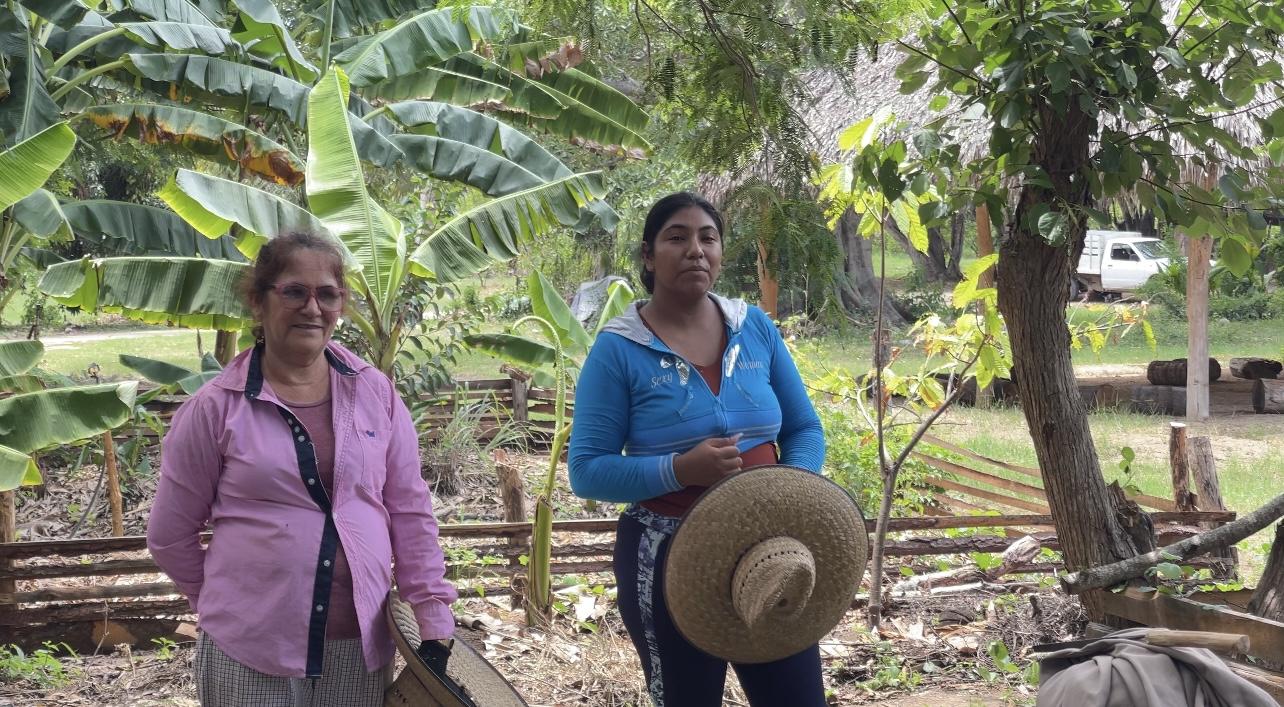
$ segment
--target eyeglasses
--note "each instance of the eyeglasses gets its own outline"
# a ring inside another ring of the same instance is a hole
[[[290,309],[302,309],[311,298],[315,297],[318,307],[322,310],[328,312],[337,312],[343,309],[347,293],[346,289],[333,286],[323,286],[315,288],[299,283],[274,284],[268,288],[277,292],[281,298],[283,305]]]

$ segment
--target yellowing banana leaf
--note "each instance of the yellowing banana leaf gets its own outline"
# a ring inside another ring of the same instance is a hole
[[[10,149],[0,153],[0,209],[5,209],[17,203],[41,187],[70,154],[77,138],[66,123],[58,123],[19,143]]]
[[[75,442],[109,430],[125,422],[131,414],[137,390],[137,381],[52,389],[0,399],[0,445],[22,453],[29,454],[55,445]]]
[[[179,170],[175,177],[157,194],[177,214],[197,231],[209,238],[216,238],[226,233],[234,222],[244,231],[236,240],[236,247],[248,258],[254,258],[262,244],[274,236],[295,232],[301,232],[334,237],[323,222],[306,210],[273,194],[244,184],[188,170]]]
[[[105,130],[115,138],[131,137],[144,143],[184,150],[211,161],[236,167],[268,181],[290,186],[298,184],[304,178],[303,165],[296,156],[282,145],[253,130],[210,114],[167,105],[145,104],[118,104],[96,106],[85,110],[80,117]]]
[[[0,342],[0,377],[7,377],[25,374],[37,365],[43,356],[44,350],[43,344],[39,341],[17,340]]]
[[[0,378],[0,392],[18,394],[23,393],[36,392],[47,388],[40,376],[24,374],[20,375],[9,376]]]
[[[526,245],[558,228],[576,223],[579,210],[603,195],[600,174],[593,172],[572,175],[526,190],[488,201],[455,217],[425,239],[410,257],[412,273],[442,281],[456,280],[477,273],[494,262],[512,259]]]
[[[335,60],[349,77],[351,85],[358,88],[382,82],[395,77],[411,74],[465,52],[470,52],[479,42],[500,40],[515,33],[518,27],[514,15],[488,7],[475,6],[467,9],[466,17],[462,17],[459,8],[447,8],[428,11],[405,20],[336,56]]]
[[[70,240],[72,233],[67,218],[56,197],[45,189],[38,189],[14,205],[13,215],[18,224],[26,231],[42,239],[61,241]]]
[[[360,34],[365,28],[385,24],[390,20],[396,20],[409,14],[433,8],[437,3],[433,0],[309,0],[306,5],[307,12],[324,23],[329,5],[333,1],[334,9],[333,36],[337,38]]]
[[[317,68],[306,59],[295,43],[279,12],[273,3],[268,0],[233,0],[233,4],[239,9],[239,15],[234,27],[234,37],[247,46],[251,53],[267,58],[271,63],[297,80],[308,83],[315,81],[320,74]]]
[[[132,203],[107,200],[89,200],[64,204],[63,210],[72,229],[80,239],[92,245],[93,252],[103,255],[113,254],[194,256],[235,261],[241,261],[245,259],[229,236],[209,238],[197,231],[174,212],[155,207]]]
[[[376,317],[388,309],[404,274],[406,247],[401,224],[370,198],[350,127],[347,108],[348,82],[342,70],[335,67],[329,71],[313,89],[309,98],[308,123],[309,151],[305,186],[310,209],[347,248],[360,268],[360,277],[375,300]]]
[[[134,320],[194,328],[236,331],[250,322],[250,313],[240,299],[238,286],[248,268],[247,264],[218,260],[172,257],[125,257],[69,261],[52,266],[41,277],[39,289],[66,306],[84,310],[117,313]]]
[[[124,58],[127,71],[141,78],[148,88],[179,102],[201,99],[243,110],[247,106],[264,107],[282,112],[296,124],[301,125],[305,119],[309,89],[307,85],[271,71],[212,57],[181,54],[131,54]]]
[[[0,492],[13,490],[23,485],[32,485],[39,484],[42,479],[33,458],[28,455],[5,446],[0,446]]]
[[[4,146],[11,146],[31,138],[60,120],[59,109],[46,89],[46,79],[41,49],[34,37],[10,10],[0,8],[0,34],[19,38],[22,47],[6,51],[5,61],[9,92],[0,104],[0,130],[3,134]]]

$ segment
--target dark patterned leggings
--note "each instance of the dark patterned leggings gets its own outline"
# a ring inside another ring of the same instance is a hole
[[[665,557],[677,520],[634,506],[620,517],[614,555],[614,568],[618,589],[618,604],[624,622],[640,658],[654,707],[716,707],[722,704],[727,663],[692,646],[676,629],[668,612],[663,592]],[[797,654],[771,663],[732,665],[752,707],[822,707],[826,706],[818,645],[814,645]]]

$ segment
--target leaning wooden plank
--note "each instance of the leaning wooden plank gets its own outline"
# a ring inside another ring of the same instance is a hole
[[[1101,592],[1102,603],[1107,613],[1148,626],[1185,630],[1244,634],[1249,637],[1249,655],[1276,661],[1284,652],[1284,624],[1220,606],[1204,604],[1185,598],[1172,596],[1156,592],[1145,592],[1138,588],[1130,587],[1119,593]]]
[[[985,456],[951,443],[945,441],[931,434],[925,434],[922,438],[923,442],[981,462],[1038,479],[1042,479],[1040,469],[1027,467],[998,460]]]
[[[1141,576],[1149,568],[1163,561],[1178,561],[1220,547],[1227,547],[1263,529],[1284,514],[1284,494],[1280,494],[1263,506],[1224,525],[1150,552],[1107,565],[1087,569],[1071,573],[1062,578],[1062,586],[1068,593],[1077,593],[1087,590],[1107,587]]]
[[[1046,494],[1042,488],[975,470],[959,464],[927,455],[917,452],[911,452],[912,457],[942,471],[950,472],[966,478],[1022,495],[1046,501]]]
[[[1030,501],[1000,494],[964,485],[950,480],[937,477],[924,477],[923,482],[971,496],[984,499],[1010,507],[1017,508],[1042,514],[1050,514],[1050,509],[1046,506]]]
[[[1284,673],[1265,669],[1261,667],[1232,660],[1225,661],[1232,671],[1263,689],[1274,699],[1281,704],[1284,704]]]

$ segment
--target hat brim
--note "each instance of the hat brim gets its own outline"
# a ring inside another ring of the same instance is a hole
[[[675,626],[688,641],[705,652],[733,663],[766,663],[793,655],[817,642],[841,621],[859,586],[869,554],[869,541],[860,509],[845,489],[816,473],[782,465],[756,467],[728,477],[706,490],[687,512],[671,540],[666,561],[664,587],[666,603]],[[788,618],[768,616],[751,629],[740,617],[732,604],[731,587],[737,563],[747,550],[765,539],[784,536],[802,542],[812,554],[816,570],[815,583],[810,598],[798,613]]]
[[[406,667],[385,694],[384,707],[463,707],[465,703],[456,697],[446,685],[441,682],[416,653],[420,640],[417,622],[410,606],[399,599],[394,589],[389,593],[385,610],[385,616],[398,651],[406,661]],[[495,668],[460,636],[456,634],[446,674],[460,686],[478,707],[528,707],[527,703]]]

